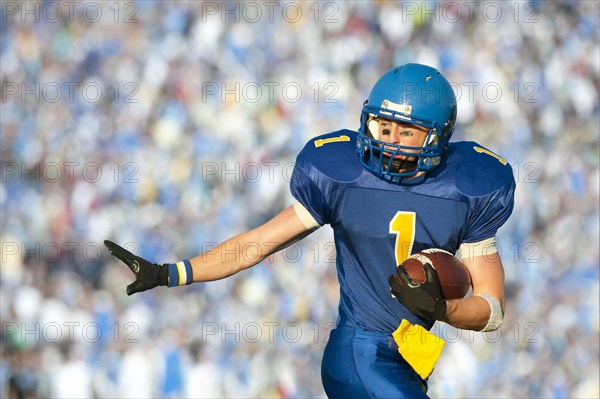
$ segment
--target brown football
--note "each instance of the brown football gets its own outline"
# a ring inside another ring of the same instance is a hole
[[[442,289],[442,293],[445,299],[457,299],[464,298],[471,286],[471,279],[467,268],[460,260],[450,253],[441,249],[434,248],[422,251],[409,257],[403,264],[411,278],[416,282],[421,283],[425,280],[423,265],[429,261],[438,273]]]

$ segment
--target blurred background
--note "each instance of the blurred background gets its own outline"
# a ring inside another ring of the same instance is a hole
[[[320,379],[321,354],[337,315],[338,290],[331,230],[326,226],[293,247],[228,280],[172,289],[161,288],[129,297],[124,292],[133,277],[128,269],[108,255],[101,242],[109,237],[135,253],[160,263],[191,257],[240,232],[257,226],[293,202],[288,187],[295,157],[308,139],[331,130],[358,128],[361,106],[376,78],[396,64],[418,62],[435,66],[451,81],[459,100],[459,126],[453,140],[475,140],[505,157],[513,167],[517,186],[514,214],[497,236],[506,271],[507,295],[506,319],[500,331],[486,334],[457,330],[438,323],[433,330],[449,342],[430,380],[430,397],[599,398],[599,84],[599,2],[593,1],[529,2],[210,2],[174,1],[70,2],[2,1],[0,18],[1,136],[2,178],[0,186],[2,256],[0,274],[0,397],[126,397],[324,397]]]

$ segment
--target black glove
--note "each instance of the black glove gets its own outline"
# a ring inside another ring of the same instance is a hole
[[[134,274],[136,278],[134,282],[127,286],[126,293],[129,295],[151,289],[157,286],[166,286],[168,283],[168,265],[164,264],[160,265],[151,263],[144,259],[135,255],[118,245],[106,239],[103,244],[108,248],[109,252],[127,265]]]
[[[443,320],[446,316],[447,308],[447,304],[442,295],[440,282],[438,274],[431,264],[427,263],[424,266],[425,278],[425,282],[419,284],[412,280],[403,265],[397,266],[395,275],[391,275],[388,280],[393,295],[411,312],[420,317],[431,320]]]

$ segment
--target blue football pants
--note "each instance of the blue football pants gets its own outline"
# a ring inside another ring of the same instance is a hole
[[[352,327],[343,326],[332,330],[324,352],[321,371],[323,385],[328,398],[408,398],[412,399],[421,398],[429,398],[426,394],[426,383],[399,354],[396,347],[390,343],[391,335],[382,333],[368,332]]]

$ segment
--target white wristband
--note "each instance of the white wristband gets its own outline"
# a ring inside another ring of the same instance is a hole
[[[501,305],[499,301],[494,297],[488,294],[477,294],[476,296],[481,297],[487,301],[490,307],[491,311],[490,317],[488,322],[486,326],[480,331],[485,332],[497,330],[501,325],[504,317]]]

